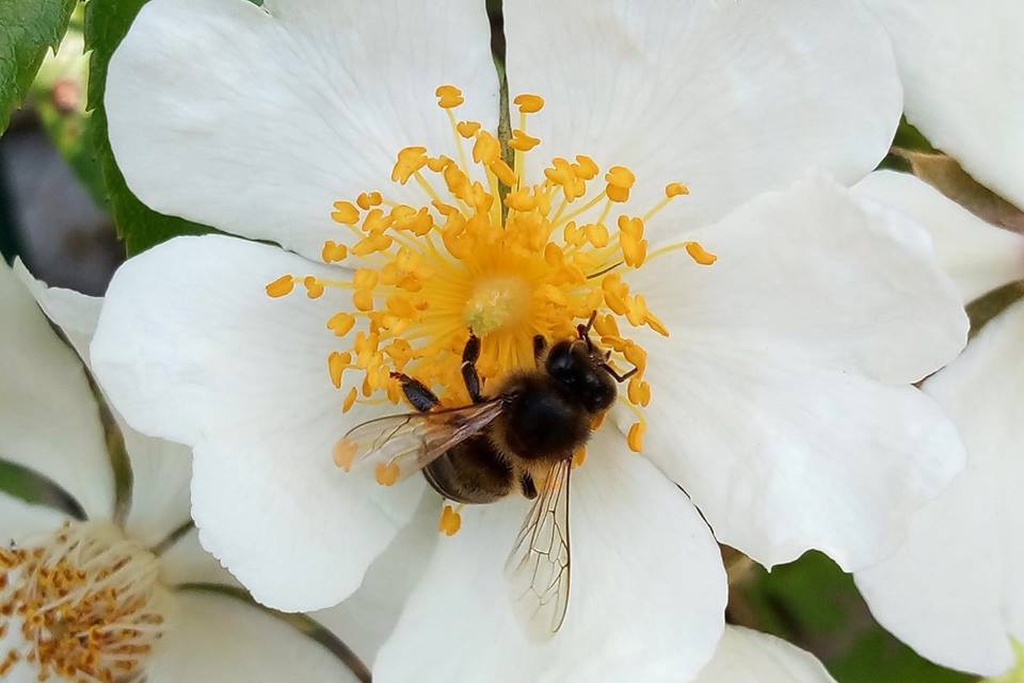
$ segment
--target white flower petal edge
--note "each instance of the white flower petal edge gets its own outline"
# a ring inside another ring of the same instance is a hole
[[[954,426],[933,401],[908,385],[953,358],[966,342],[967,320],[951,281],[938,268],[923,230],[889,216],[864,212],[839,186],[814,178],[781,193],[766,194],[693,236],[719,257],[713,267],[696,266],[682,249],[657,257],[630,278],[673,334],[668,339],[640,329],[635,336],[648,352],[653,399],[647,413],[649,429],[644,452],[689,493],[722,542],[734,546],[766,566],[793,560],[809,548],[820,548],[848,570],[872,564],[897,548],[912,512],[937,495],[963,467],[964,451]]]
[[[437,495],[427,494],[421,501],[415,517],[395,538],[384,552],[373,562],[358,590],[337,606],[312,613],[310,616],[329,629],[357,653],[366,664],[371,666],[380,648],[394,629],[406,601],[414,588],[422,577],[439,540],[438,521],[441,510],[441,501]]]
[[[129,423],[141,431],[193,445],[192,513],[200,530],[200,541],[262,602],[281,610],[307,611],[335,604],[356,590],[367,567],[413,515],[425,484],[417,477],[389,489],[344,473],[331,460],[332,445],[348,428],[388,409],[359,406],[344,416],[339,410],[348,385],[338,392],[328,378],[326,358],[339,341],[324,324],[342,304],[330,294],[318,299],[270,300],[263,287],[284,273],[297,272],[329,277],[331,270],[273,247],[222,236],[176,239],[132,259],[120,268],[110,286],[92,348],[94,370]]]
[[[968,468],[943,495],[929,504],[913,519],[908,542],[898,553],[878,565],[855,574],[857,584],[879,622],[926,657],[943,665],[989,676],[1000,674],[1015,663],[1011,639],[1024,640],[1024,539],[1021,535],[1020,486],[1024,479],[1024,461],[1020,457],[1024,434],[1024,366],[1020,362],[1021,341],[1024,337],[1024,302],[1018,302],[987,324],[959,359],[925,383],[924,389],[950,413],[964,437],[969,453]]]
[[[34,277],[18,257],[13,264],[13,270],[48,318],[58,325],[88,368],[89,364],[88,348],[95,331],[102,304],[102,298],[85,295],[70,289],[51,287]]]
[[[41,533],[48,532],[60,527],[67,515],[55,509],[39,505],[34,505],[0,491],[0,545],[6,547],[11,542]]]
[[[854,196],[868,202],[874,202],[904,213],[929,230],[939,259],[945,269],[954,278],[965,304],[992,290],[1015,280],[1024,279],[1024,236],[989,224],[946,197],[933,187],[911,175],[889,171],[880,171],[871,174],[852,189]]]
[[[776,637],[741,627],[727,626],[714,657],[693,683],[835,683],[824,667],[813,655]]]
[[[31,468],[62,486],[78,501],[89,516],[106,517],[112,514],[114,495],[112,473],[96,402],[78,358],[58,337],[24,285],[6,264],[0,264],[0,383],[0,458]]]
[[[169,631],[147,665],[146,680],[152,683],[181,683],[197,681],[215,681],[219,683],[277,683],[295,680],[314,683],[357,683],[357,678],[326,649],[287,624],[233,598],[208,592],[180,591],[175,595],[178,612],[175,627]]]
[[[529,680],[538,683],[608,683],[674,674],[676,680],[688,680],[709,660],[722,633],[727,584],[718,549],[702,519],[681,491],[643,458],[628,451],[621,436],[606,428],[590,444],[586,465],[572,472],[570,503],[572,582],[566,620],[553,640],[543,646],[529,643],[513,613],[502,566],[530,503],[522,499],[463,509],[463,526],[455,537],[441,539],[424,577],[411,596],[396,629],[377,657],[373,678],[380,683],[408,682],[476,683],[484,671],[494,683]]]
[[[498,82],[489,48],[489,25],[482,2],[453,0],[439,13],[429,4],[398,2],[363,3],[356,0],[268,0],[261,8],[246,0],[155,0],[144,7],[111,61],[105,96],[112,149],[131,189],[157,211],[184,216],[245,237],[272,240],[312,258],[318,256],[325,240],[342,237],[329,215],[340,193],[377,189],[390,175],[397,151],[409,145],[427,145],[433,151],[456,156],[450,126],[438,125],[434,88],[448,82],[464,88],[469,98],[460,114],[496,126]]]
[[[1024,5],[1017,0],[989,0],[980,12],[978,4],[969,0],[935,0],[925,3],[914,0],[866,0],[893,37],[896,59],[905,89],[905,107],[908,120],[922,131],[932,144],[955,157],[977,179],[1019,206],[1024,206],[1024,168],[1020,163],[1024,150],[1024,62],[1024,44],[1016,38],[1024,28]]]
[[[131,506],[126,524],[127,533],[148,545],[155,545],[165,540],[167,536],[190,519],[190,504],[189,485],[191,474],[191,452],[187,447],[160,439],[148,437],[132,429],[117,412],[115,407],[110,406],[125,442],[125,450],[130,460],[132,471]],[[61,329],[86,365],[90,367],[89,346],[95,332],[102,304],[102,298],[87,296],[69,289],[50,287],[33,277],[19,259],[14,266],[15,273],[28,288],[47,317]]]
[[[889,40],[880,24],[857,2],[845,0],[823,4],[785,0],[759,3],[658,1],[639,4],[621,0],[546,2],[542,0],[521,0],[504,5],[510,93],[535,92],[548,100],[544,112],[530,120],[530,133],[543,139],[539,158],[590,154],[600,165],[621,164],[633,169],[639,180],[633,192],[639,206],[651,206],[662,197],[663,184],[677,180],[689,186],[693,193],[672,203],[651,227],[653,240],[710,222],[762,191],[788,186],[810,167],[820,168],[851,184],[870,172],[886,153],[899,120],[902,94]]]
[[[192,527],[176,537],[160,554],[161,580],[167,585],[204,584],[216,584],[244,588],[211,554],[203,549],[199,542],[197,529]]]

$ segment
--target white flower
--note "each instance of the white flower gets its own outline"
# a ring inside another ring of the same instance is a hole
[[[693,683],[835,683],[823,665],[812,655],[776,637],[738,626],[727,626],[713,658],[702,670]],[[633,680],[627,673],[618,680]],[[667,676],[664,683],[677,680]]]
[[[990,0],[980,5],[970,0],[936,0],[928,3],[915,0],[865,0],[891,34],[904,91],[907,120],[919,128],[931,144],[957,159],[976,179],[1016,205],[1024,206],[1024,132],[1024,45],[1016,36],[1024,30],[1024,4],[1016,0]]]
[[[288,625],[234,598],[196,589],[199,584],[230,583],[230,578],[200,546],[188,522],[189,457],[185,447],[145,437],[126,428],[123,432],[133,471],[130,509],[116,512],[113,476],[97,404],[78,358],[58,339],[27,290],[5,263],[0,268],[0,456],[50,478],[76,500],[85,516],[75,519],[56,509],[34,505],[0,492],[0,678],[14,682],[43,680],[92,681],[133,679],[141,674],[152,683],[204,680],[227,683],[288,680],[301,671],[304,681],[356,680],[329,652]],[[87,344],[100,302],[65,290],[39,291],[50,308],[58,313],[71,340]]]
[[[908,542],[898,553],[878,565],[855,574],[857,584],[879,622],[926,657],[944,665],[985,675],[997,675],[1015,664],[1013,640],[1024,641],[1024,586],[1021,569],[1024,558],[1020,488],[1024,478],[1024,460],[1020,458],[1024,432],[1024,303],[1018,302],[991,320],[971,342],[962,356],[924,383],[924,390],[938,401],[954,419],[966,443],[969,458],[966,470],[947,491],[923,508],[913,519]],[[913,176],[879,171],[858,185],[856,191],[871,201],[898,208],[932,230],[938,252],[967,302],[1010,282],[1024,280],[1024,236],[985,223]]]
[[[965,342],[966,321],[957,296],[915,228],[857,207],[841,187],[810,172],[816,169],[852,183],[884,156],[899,115],[900,94],[886,36],[856,2],[731,4],[505,3],[509,91],[529,94],[512,111],[517,153],[510,167],[497,154],[498,91],[483,3],[466,0],[435,8],[318,0],[253,5],[243,0],[153,0],[143,10],[111,63],[106,100],[112,145],[130,186],[151,206],[286,248],[218,236],[176,239],[129,261],[113,281],[92,350],[97,370],[133,427],[194,446],[193,510],[203,543],[263,602],[288,610],[310,610],[345,599],[422,504],[441,512],[442,502],[418,476],[384,487],[335,467],[330,452],[345,430],[372,417],[408,410],[388,372],[399,367],[455,397],[468,326],[482,337],[481,372],[486,380],[533,361],[532,336],[567,337],[597,309],[596,331],[620,368],[639,368],[571,479],[572,591],[565,625],[547,645],[529,644],[515,622],[501,567],[530,503],[520,496],[463,510],[458,534],[440,540],[374,668],[375,680],[489,680],[614,681],[615,662],[659,662],[677,681],[692,677],[711,655],[722,631],[726,586],[717,546],[697,507],[722,541],[769,565],[794,559],[811,546],[824,549],[848,570],[863,567],[897,548],[907,516],[939,491],[961,467],[961,445],[935,404],[908,385],[953,359]],[[498,180],[511,186],[505,230]],[[455,532],[460,518],[447,507],[441,525]]]

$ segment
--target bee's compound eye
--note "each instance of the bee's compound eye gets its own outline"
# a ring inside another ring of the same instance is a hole
[[[572,351],[572,343],[564,341],[552,346],[547,356],[545,364],[547,371],[553,378],[566,383],[572,383],[575,370],[575,360]]]

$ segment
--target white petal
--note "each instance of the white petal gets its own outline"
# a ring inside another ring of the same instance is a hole
[[[163,584],[171,586],[178,586],[188,584],[216,584],[235,587],[241,587],[240,583],[208,552],[199,543],[198,530],[193,527],[177,538],[160,555],[160,574]]]
[[[371,565],[362,584],[357,591],[337,606],[310,614],[319,622],[327,627],[353,650],[365,662],[371,666],[381,646],[391,634],[408,597],[422,576],[439,539],[437,530],[440,504],[436,495],[426,495],[422,499],[415,518],[402,530],[387,549]]]
[[[653,400],[646,413],[649,425],[644,452],[689,493],[722,542],[737,548],[766,566],[794,560],[810,547],[822,550],[848,571],[873,563],[897,549],[911,516],[924,502],[936,496],[963,467],[964,453],[955,428],[933,402],[912,387],[887,386],[842,371],[819,367],[797,354],[756,348],[722,348],[717,340],[693,339],[685,343],[648,345]]]
[[[148,545],[159,544],[169,534],[189,520],[189,482],[191,475],[191,450],[184,446],[144,435],[131,428],[118,413],[115,406],[110,406],[123,436],[132,471],[132,493],[130,513],[125,525],[129,535]],[[28,287],[48,318],[60,327],[86,365],[90,365],[89,346],[95,333],[103,298],[87,296],[69,289],[48,287],[30,274],[21,262],[17,261],[14,267],[16,273]]]
[[[615,683],[626,680],[689,680],[710,657],[722,632],[726,587],[719,554],[704,523],[684,495],[645,460],[627,451],[621,438],[608,430],[594,438],[585,467],[573,471],[571,487],[572,589],[565,623],[545,646],[529,643],[514,616],[502,568],[529,504],[523,499],[463,509],[462,529],[454,538],[442,538],[421,584],[414,591],[394,633],[377,657],[373,678],[380,683],[411,681],[477,682],[483,672],[494,682],[509,681]]]
[[[901,92],[889,42],[882,27],[856,2],[805,3],[794,0],[755,3],[658,1],[641,4],[612,0],[547,3],[542,0],[525,0],[504,6],[510,93],[535,92],[547,98],[547,108],[529,121],[529,130],[544,141],[530,159],[589,154],[601,165],[624,164],[636,172],[635,213],[642,214],[661,197],[666,183],[681,180],[693,193],[675,200],[652,226],[662,237],[712,221],[763,190],[785,187],[812,167],[824,169],[849,184],[863,177],[886,154],[901,112]]]
[[[966,304],[990,291],[1015,280],[1024,279],[1024,236],[989,224],[946,197],[933,187],[911,175],[889,171],[879,171],[870,175],[853,188],[854,195],[903,212],[927,228],[932,236],[937,256],[946,270],[954,279]]]
[[[713,658],[693,683],[835,683],[824,666],[811,654],[796,647],[777,637],[736,626],[728,626]]]
[[[277,683],[294,680],[330,683],[357,683],[353,674],[326,649],[290,626],[256,608],[230,597],[204,592],[179,591],[175,595],[178,611],[175,627],[166,634],[146,666],[146,680],[152,683]]]
[[[16,259],[13,268],[15,273],[30,291],[48,318],[59,326],[79,355],[88,364],[88,347],[94,334],[102,303],[102,298],[85,295],[70,289],[49,287],[30,273],[20,259]]]
[[[16,542],[38,534],[54,531],[59,528],[68,516],[52,508],[31,504],[0,491],[0,546],[7,547],[12,541]]]
[[[878,561],[899,543],[911,512],[936,495],[962,467],[964,454],[954,427],[930,399],[905,384],[933,370],[957,354],[966,334],[966,321],[955,290],[933,261],[923,232],[864,213],[841,191],[817,181],[802,184],[788,193],[764,196],[695,235],[719,259],[712,267],[696,266],[682,249],[660,256],[631,278],[674,335],[668,339],[639,329],[635,336],[649,353],[648,372],[653,394],[645,452],[691,495],[719,538],[766,565],[792,560],[809,548],[821,548],[847,569]]]
[[[498,82],[489,48],[489,26],[482,2],[452,0],[441,13],[425,3],[365,3],[354,0],[269,0],[260,8],[245,0],[156,0],[145,6],[110,63],[105,99],[113,151],[131,189],[156,210],[193,219],[247,237],[272,240],[312,258],[318,256],[325,240],[345,238],[330,218],[333,201],[380,189],[400,200],[407,191],[387,187],[397,151],[409,145],[427,145],[432,155],[443,152],[455,157],[453,132],[444,113],[435,106],[434,88],[449,83],[462,87],[468,100],[458,114],[496,127]]]
[[[954,359],[966,343],[968,320],[952,282],[940,269],[925,231],[897,214],[866,210],[851,199],[848,192],[826,180],[815,177],[801,181],[782,193],[769,193],[756,198],[719,222],[690,235],[719,257],[713,267],[697,266],[682,249],[655,258],[628,279],[645,295],[651,309],[666,322],[676,341],[699,335],[755,352],[784,346],[832,367],[899,384],[917,381]]]
[[[1017,0],[992,0],[981,6],[969,0],[934,0],[923,4],[914,0],[868,0],[868,6],[875,11],[893,37],[897,62],[904,86],[906,116],[935,146],[956,157],[975,178],[1019,206],[1024,206],[1024,169],[1019,161],[1024,155],[1024,130],[1019,123],[1024,119],[1024,44],[1015,37],[1024,29],[1024,5]]]
[[[28,291],[6,264],[0,264],[0,381],[0,458],[28,467],[50,478],[73,496],[90,517],[109,517],[113,508],[113,479],[97,405],[79,360],[58,338]]]
[[[413,514],[424,483],[416,477],[390,490],[346,474],[333,465],[331,447],[350,425],[378,414],[383,409],[358,406],[344,417],[339,410],[345,393],[335,390],[327,374],[326,359],[339,342],[325,326],[333,312],[350,304],[346,296],[332,293],[313,301],[298,293],[286,299],[269,299],[263,287],[285,272],[337,277],[339,271],[317,265],[273,247],[220,236],[176,239],[129,261],[117,272],[109,290],[92,349],[94,369],[129,423],[141,431],[194,446],[192,504],[202,544],[223,562],[262,602],[284,610],[313,610],[335,604],[357,588],[367,567]]]
[[[132,469],[132,503],[125,526],[128,533],[147,545],[154,545],[163,541],[174,531],[190,520],[191,449],[180,444],[144,435],[131,428],[122,418],[119,422]]]
[[[1024,303],[1018,303],[990,322],[957,361],[925,383],[925,389],[951,413],[968,446],[969,467],[942,496],[923,509],[914,520],[907,545],[888,560],[856,575],[857,583],[878,621],[925,656],[943,665],[985,675],[997,675],[1015,663],[1010,638],[1024,641],[1024,584],[1020,569],[1024,560],[1024,542],[1020,527],[1020,486],[1024,478],[1024,463],[1019,456],[1024,436],[1024,368],[1020,361],[1021,340],[1024,336]]]

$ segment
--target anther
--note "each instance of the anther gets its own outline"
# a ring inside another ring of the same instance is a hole
[[[295,283],[295,278],[291,275],[284,275],[265,286],[267,295],[273,298],[278,298],[286,295],[293,291]]]
[[[473,148],[472,155],[475,162],[490,165],[500,159],[501,152],[500,143],[497,138],[487,131],[480,131],[477,135],[475,144]]]
[[[321,255],[322,259],[325,263],[332,263],[342,261],[347,257],[348,250],[344,244],[339,244],[331,240],[327,240],[324,244]]]
[[[635,175],[627,168],[623,166],[612,166],[605,175],[605,179],[607,183],[606,194],[613,202],[624,202],[628,200],[630,194],[630,190],[635,182]]]
[[[632,451],[639,453],[643,451],[643,441],[646,430],[646,425],[642,422],[636,422],[629,428],[627,435],[627,444]]]
[[[336,201],[334,204],[334,210],[331,214],[332,219],[339,223],[347,225],[353,225],[357,223],[359,219],[359,211],[353,203],[346,201]]]
[[[706,251],[700,243],[692,241],[685,244],[686,251],[695,262],[701,265],[709,266],[714,264],[717,260],[717,256],[710,252]]]
[[[450,109],[459,106],[464,102],[464,98],[460,89],[451,85],[442,85],[435,90],[435,94],[438,98],[438,104],[441,108]]]
[[[346,369],[351,366],[351,354],[347,352],[343,352],[334,351],[328,357],[328,366],[330,377],[335,388],[340,388],[342,384],[343,374]]]
[[[385,486],[392,486],[398,481],[401,471],[399,465],[394,462],[389,463],[378,463],[375,469],[375,478],[378,484]]]
[[[307,291],[307,295],[310,299],[314,299],[318,298],[324,294],[325,288],[323,283],[313,276],[306,276],[303,280],[303,284]]]
[[[541,96],[534,94],[524,93],[516,96],[513,100],[513,104],[519,107],[520,112],[524,114],[530,114],[539,112],[543,108],[545,101]]]
[[[446,503],[443,509],[439,524],[438,531],[450,537],[455,535],[461,529],[461,516],[459,510],[451,505]]]
[[[426,153],[426,148],[421,146],[412,146],[405,148],[398,153],[396,163],[393,169],[391,177],[392,181],[398,182],[403,185],[407,183],[410,178],[425,165],[429,162]]]
[[[520,129],[513,129],[512,133],[512,137],[508,144],[514,150],[526,152],[531,150],[541,142],[540,138],[534,137],[529,135],[524,131]]]
[[[461,121],[455,126],[459,135],[466,139],[472,138],[480,130],[481,126],[480,122],[470,121]]]

